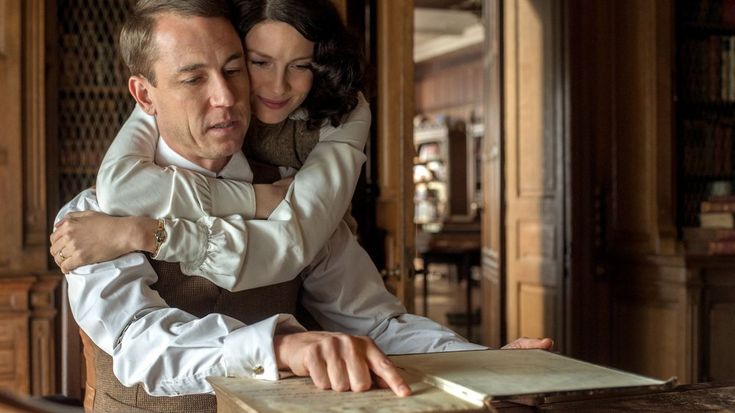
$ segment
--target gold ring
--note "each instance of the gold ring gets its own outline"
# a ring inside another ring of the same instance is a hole
[[[64,256],[62,251],[59,251],[58,256],[62,262],[68,257],[66,257]]]

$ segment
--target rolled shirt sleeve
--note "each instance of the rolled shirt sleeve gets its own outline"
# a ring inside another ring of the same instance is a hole
[[[159,396],[206,393],[212,392],[211,386],[203,379],[209,375],[232,376],[250,376],[274,381],[279,376],[273,345],[273,334],[305,330],[291,315],[279,314],[251,325],[246,325],[236,319],[220,314],[210,314],[202,318],[198,318],[182,310],[170,307],[151,286],[158,277],[145,257],[139,253],[132,253],[112,261],[80,267],[66,275],[72,314],[82,330],[104,351],[112,356],[114,373],[120,382],[127,386],[141,383],[149,394]],[[57,221],[70,211],[99,210],[92,189],[80,194],[59,212]]]
[[[386,354],[396,354],[485,349],[485,347],[470,343],[454,332],[426,318],[407,313],[405,308],[396,297],[387,291],[377,269],[364,249],[359,245],[346,224],[341,223],[333,235],[307,270],[303,285],[304,291],[302,302],[320,325],[327,330],[370,336]]]

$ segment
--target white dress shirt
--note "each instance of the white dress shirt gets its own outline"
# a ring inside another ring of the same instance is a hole
[[[279,378],[273,347],[273,335],[304,330],[292,315],[279,314],[249,326],[225,315],[211,314],[201,319],[176,308],[170,308],[150,286],[157,281],[157,276],[145,257],[139,253],[131,253],[112,261],[80,267],[67,275],[70,305],[77,323],[100,348],[112,356],[114,374],[125,386],[141,383],[150,395],[178,395],[211,392],[211,387],[204,379],[209,375],[250,376],[272,380]],[[336,231],[305,271],[303,304],[326,330],[371,336],[384,352],[392,354],[418,352],[478,349],[483,347],[468,343],[451,331],[425,318],[408,314],[398,300],[386,290],[375,266],[344,223],[340,222]],[[163,166],[191,167],[191,172],[215,175],[190,163],[159,140],[155,159]],[[81,193],[58,213],[57,221],[70,211],[99,210],[93,189]],[[252,174],[244,156],[238,152],[221,171],[222,178],[241,179]]]
[[[229,291],[238,291],[290,280],[311,262],[334,231],[349,206],[365,157],[363,150],[370,128],[370,112],[368,104],[361,95],[358,105],[339,127],[325,126],[321,128],[318,142],[295,177],[284,200],[267,220],[251,220],[255,210],[255,198],[250,180],[221,180],[174,165],[162,168],[154,163],[157,134],[155,119],[136,107],[111,145],[101,165],[97,180],[97,195],[102,211],[112,215],[143,215],[158,218],[168,218],[165,225],[169,238],[161,247],[155,259],[181,263],[182,273],[202,275]],[[282,168],[282,174],[295,171],[289,168]],[[304,116],[300,110],[293,117]]]

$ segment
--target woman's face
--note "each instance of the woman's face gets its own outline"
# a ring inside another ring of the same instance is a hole
[[[250,78],[252,111],[260,121],[269,124],[279,123],[285,119],[304,102],[312,86],[313,78],[311,67],[314,47],[314,43],[306,39],[291,25],[281,22],[266,20],[254,26],[246,35],[244,40],[247,56],[248,69]]]

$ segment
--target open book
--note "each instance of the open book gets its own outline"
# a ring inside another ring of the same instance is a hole
[[[391,356],[392,361],[399,367],[413,392],[409,397],[399,398],[389,390],[373,390],[361,393],[328,391],[316,389],[309,378],[291,378],[274,382],[245,378],[209,377],[208,381],[213,385],[217,398],[219,413],[249,412],[414,412],[486,412],[491,401],[527,397],[559,396],[602,392],[629,391],[646,389],[661,390],[673,387],[675,380],[662,381],[600,366],[541,350],[486,350],[473,351]]]

